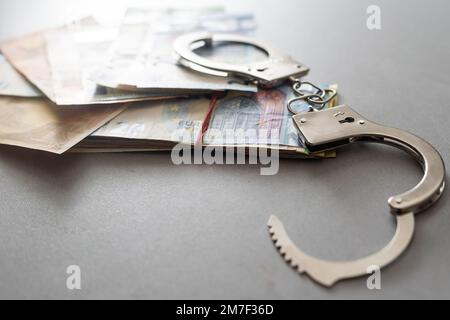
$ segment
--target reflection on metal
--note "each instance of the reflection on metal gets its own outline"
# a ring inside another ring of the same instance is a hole
[[[180,63],[192,69],[206,73],[246,79],[263,87],[272,87],[277,85],[291,77],[297,78],[306,75],[309,69],[291,58],[291,57],[281,52],[276,49],[261,43],[251,38],[238,35],[228,34],[213,34],[206,32],[185,34],[177,38],[174,44],[175,51],[180,57]],[[267,59],[246,64],[247,65],[237,65],[208,59],[199,55],[194,51],[203,46],[211,46],[216,43],[238,43],[247,45],[251,45],[263,51],[267,54]]]
[[[295,115],[293,119],[306,146],[312,151],[322,151],[334,148],[358,141],[376,142],[391,145],[410,153],[422,166],[424,171],[424,176],[417,186],[402,194],[390,197],[388,201],[391,211],[396,216],[397,224],[397,229],[394,237],[388,245],[378,252],[365,258],[346,262],[336,262],[321,260],[306,254],[291,241],[282,223],[276,216],[272,216],[268,223],[269,231],[276,246],[286,261],[290,263],[300,273],[306,273],[314,280],[325,286],[332,286],[339,280],[357,277],[365,275],[368,267],[375,265],[381,268],[391,263],[404,252],[410,243],[414,232],[414,214],[424,210],[434,204],[441,196],[445,187],[445,169],[443,161],[440,155],[430,144],[418,137],[402,130],[379,125],[367,120],[347,106],[341,106],[332,109]]]

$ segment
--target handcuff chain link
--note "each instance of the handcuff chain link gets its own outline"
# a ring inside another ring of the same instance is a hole
[[[310,111],[318,111],[322,110],[325,106],[327,104],[335,98],[337,94],[337,90],[326,88],[328,89],[322,89],[317,85],[311,82],[307,81],[303,81],[299,78],[291,77],[290,79],[292,82],[292,88],[297,96],[289,100],[287,107],[290,112],[294,114],[298,113],[292,106],[295,102],[300,101],[305,101],[311,106]],[[306,92],[302,89],[306,84],[316,90],[314,93]]]

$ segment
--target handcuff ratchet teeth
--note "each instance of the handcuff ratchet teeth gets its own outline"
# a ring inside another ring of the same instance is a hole
[[[314,280],[325,286],[331,286],[340,280],[366,275],[369,267],[375,266],[381,268],[393,262],[408,246],[414,234],[414,215],[428,208],[438,201],[445,189],[445,165],[438,151],[426,141],[406,131],[380,125],[366,119],[346,105],[320,110],[337,95],[335,90],[321,88],[309,82],[302,81],[300,77],[306,75],[309,69],[276,50],[252,39],[240,36],[203,33],[183,35],[175,41],[174,47],[183,65],[201,72],[232,77],[243,78],[265,88],[275,86],[287,80],[293,83],[292,87],[297,96],[289,101],[287,107],[293,114],[293,120],[298,130],[300,138],[311,152],[320,152],[340,147],[357,141],[378,143],[390,145],[405,151],[414,157],[422,166],[425,175],[416,187],[404,193],[388,198],[388,204],[397,221],[397,229],[395,235],[389,244],[377,253],[362,259],[345,262],[335,262],[318,259],[304,253],[291,241],[281,221],[275,216],[271,216],[268,223],[269,231],[276,246],[287,261],[301,273],[306,273]],[[256,46],[267,53],[269,59],[244,66],[240,66],[212,61],[202,57],[193,52],[193,45],[201,42],[205,45],[211,45],[215,42],[230,42]],[[296,113],[293,104],[301,99],[312,105],[311,111],[317,112]],[[316,91],[312,94],[302,90],[302,85],[311,85]]]
[[[348,106],[344,105],[321,111],[298,114],[293,117],[294,122],[298,129],[302,140],[310,151],[323,151],[343,146],[357,141],[381,143],[396,147],[409,153],[421,164],[425,175],[416,187],[402,194],[390,197],[388,203],[392,214],[397,218],[397,230],[391,242],[379,252],[365,258],[346,262],[336,262],[323,260],[307,255],[302,251],[290,240],[282,223],[276,216],[271,216],[268,223],[269,231],[276,246],[287,261],[301,273],[306,273],[315,281],[327,287],[334,285],[337,281],[366,275],[369,267],[375,266],[381,269],[392,262],[403,253],[410,243],[414,232],[414,215],[428,208],[438,201],[445,189],[445,167],[441,156],[432,145],[420,138],[408,132],[374,123],[364,118]]]

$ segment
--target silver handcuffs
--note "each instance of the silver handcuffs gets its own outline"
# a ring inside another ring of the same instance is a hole
[[[253,82],[262,87],[273,87],[283,82],[290,77],[300,77],[306,75],[309,69],[281,52],[273,48],[260,43],[254,39],[238,35],[222,34],[213,34],[202,32],[184,35],[176,39],[174,45],[175,52],[179,55],[181,64],[190,68],[207,73],[239,78]],[[268,55],[266,60],[245,65],[237,65],[209,60],[195,53],[192,49],[194,44],[203,44],[205,46],[211,46],[215,43],[225,43],[239,43],[253,46],[265,52]]]
[[[406,131],[380,125],[367,120],[349,107],[344,105],[328,109],[320,109],[337,94],[332,90],[325,90],[299,79],[308,73],[309,69],[286,55],[253,39],[235,35],[195,33],[179,37],[174,44],[175,52],[179,55],[181,64],[191,69],[209,74],[244,79],[265,88],[269,88],[290,80],[297,97],[288,102],[287,106],[293,114],[293,120],[298,130],[300,138],[311,152],[320,152],[340,147],[355,142],[372,142],[390,145],[405,151],[416,159],[423,168],[424,176],[417,186],[406,192],[389,198],[388,203],[391,212],[397,219],[397,230],[391,242],[377,253],[358,260],[342,262],[325,261],[308,255],[301,250],[292,242],[280,220],[275,216],[271,216],[268,223],[269,231],[276,246],[286,261],[300,273],[305,273],[318,283],[330,287],[340,280],[366,275],[369,267],[375,266],[381,268],[387,266],[403,253],[410,243],[414,232],[414,215],[428,208],[438,201],[445,189],[445,168],[443,160],[437,150],[426,141]],[[212,61],[198,55],[192,50],[193,46],[200,44],[211,46],[216,42],[227,42],[251,45],[265,51],[268,57],[266,60],[242,66]],[[305,100],[315,107],[308,112],[296,114],[291,105],[297,100]],[[302,89],[303,84],[309,84],[315,87],[317,93],[307,94]]]

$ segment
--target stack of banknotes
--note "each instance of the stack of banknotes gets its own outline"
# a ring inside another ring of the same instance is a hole
[[[85,18],[61,27],[43,31],[0,43],[0,144],[12,145],[60,154],[67,152],[111,152],[166,151],[180,143],[201,146],[242,146],[248,148],[278,148],[282,157],[333,157],[334,152],[310,154],[299,139],[286,103],[295,94],[288,85],[265,90],[258,88],[251,84],[230,81],[226,78],[199,73],[179,65],[173,50],[173,40],[186,32],[205,31],[254,35],[257,26],[252,15],[245,13],[228,13],[218,6],[196,9],[152,9],[132,8],[127,11],[120,26],[101,26],[92,18]],[[201,50],[197,53],[222,61],[239,64],[264,58],[264,53],[255,48],[241,45],[227,45]],[[241,132],[248,129],[265,129],[279,136],[276,144],[262,136],[239,140],[225,132]],[[295,107],[306,111],[310,106],[304,101]],[[219,141],[210,131],[225,133]],[[325,107],[333,107],[338,102],[336,98]]]

